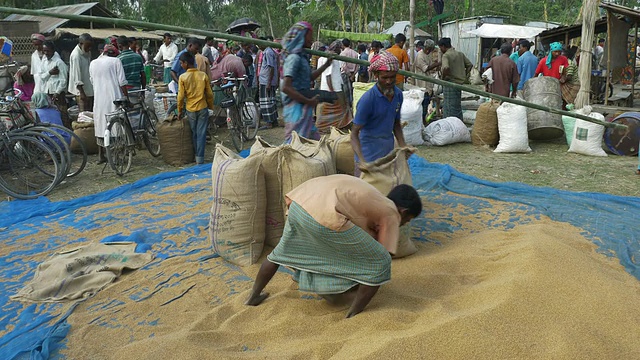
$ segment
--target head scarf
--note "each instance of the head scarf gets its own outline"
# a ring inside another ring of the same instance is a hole
[[[294,54],[302,52],[303,50],[305,39],[307,32],[312,30],[312,25],[305,21],[300,21],[291,27],[282,40],[282,43],[285,57],[289,54]]]
[[[21,67],[20,67],[17,71],[14,76],[14,78],[18,85],[24,85],[24,82],[22,77],[24,73],[26,73],[28,69],[28,66],[26,65]]]
[[[550,49],[546,62],[546,66],[550,69],[552,68],[551,64],[552,60],[552,52],[555,51],[562,51],[562,44],[558,42],[555,42],[550,44]]]
[[[384,40],[383,44],[383,48],[386,49],[390,48],[391,46],[391,42],[388,40]]]
[[[45,41],[45,36],[41,34],[35,33],[31,35],[31,39],[32,41],[35,40],[43,42]]]
[[[109,56],[115,56],[119,55],[119,51],[116,47],[111,44],[106,44],[103,49],[103,54],[105,54]]]
[[[342,42],[341,40],[334,40],[336,41],[332,42],[328,48],[328,51],[334,53],[338,50],[341,50]]]
[[[47,94],[41,92],[37,92],[32,95],[32,103],[37,109],[46,108],[50,106],[49,104],[49,100]]]
[[[375,55],[372,59],[369,67],[370,71],[399,71],[399,63],[397,58],[392,54],[388,52],[380,52],[379,54]]]

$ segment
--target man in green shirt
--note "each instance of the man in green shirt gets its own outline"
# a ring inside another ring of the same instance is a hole
[[[146,76],[144,70],[144,65],[141,56],[135,53],[129,46],[129,39],[124,36],[120,36],[117,40],[118,47],[120,51],[118,58],[121,62],[124,69],[127,82],[130,89],[141,89],[146,87]]]
[[[441,67],[443,80],[458,84],[468,83],[468,79],[473,66],[469,60],[464,54],[453,49],[451,45],[451,39],[446,37],[441,39],[437,42],[442,55],[442,63]],[[445,86],[443,89],[444,100],[443,109],[443,117],[456,117],[462,120],[461,95],[461,90]]]

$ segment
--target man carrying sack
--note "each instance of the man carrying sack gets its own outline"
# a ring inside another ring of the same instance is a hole
[[[381,52],[372,58],[369,69],[377,79],[377,84],[365,93],[358,102],[356,115],[354,119],[351,134],[351,142],[356,158],[355,176],[359,176],[361,168],[367,168],[367,164],[385,156],[394,149],[394,136],[397,141],[399,147],[406,147],[400,120],[400,112],[403,100],[402,92],[396,85],[396,76],[399,69],[399,61],[394,55],[388,52]]]

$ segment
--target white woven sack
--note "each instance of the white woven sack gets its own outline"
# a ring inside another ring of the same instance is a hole
[[[464,142],[471,142],[471,136],[469,131],[465,124],[459,119],[455,117],[449,117],[434,122],[428,125],[423,132],[423,139],[427,145],[440,146]]]
[[[423,127],[424,127],[422,119],[422,102],[424,98],[424,92],[418,89],[414,89],[403,92],[403,101],[401,109],[400,118],[401,122],[407,124],[403,128],[403,133],[405,141],[408,145],[416,146],[423,145],[424,142],[422,136]]]
[[[602,149],[602,143],[603,135],[605,130],[604,126],[578,119],[575,120],[574,131],[570,147],[568,151],[571,152],[591,156],[607,156],[606,152]],[[591,106],[585,106],[585,108],[575,111],[580,114],[587,115],[598,120],[604,121],[605,119],[603,115],[595,112],[591,112]]]
[[[499,106],[497,110],[499,137],[499,143],[494,152],[501,153],[521,153],[532,152],[528,142],[527,119],[527,112],[525,107],[505,102]]]

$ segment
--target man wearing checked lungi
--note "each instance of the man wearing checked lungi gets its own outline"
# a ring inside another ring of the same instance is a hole
[[[390,280],[391,270],[391,254],[395,253],[398,245],[399,227],[419,215],[422,210],[421,200],[416,190],[408,185],[398,185],[386,197],[371,185],[360,179],[349,175],[332,175],[312,179],[304,183],[287,194],[285,198],[288,208],[288,215],[281,240],[261,266],[246,305],[258,306],[270,295],[264,289],[281,265],[294,269],[293,280],[297,282],[301,291],[317,293],[330,302],[351,302],[346,318],[361,313],[381,286]]]

